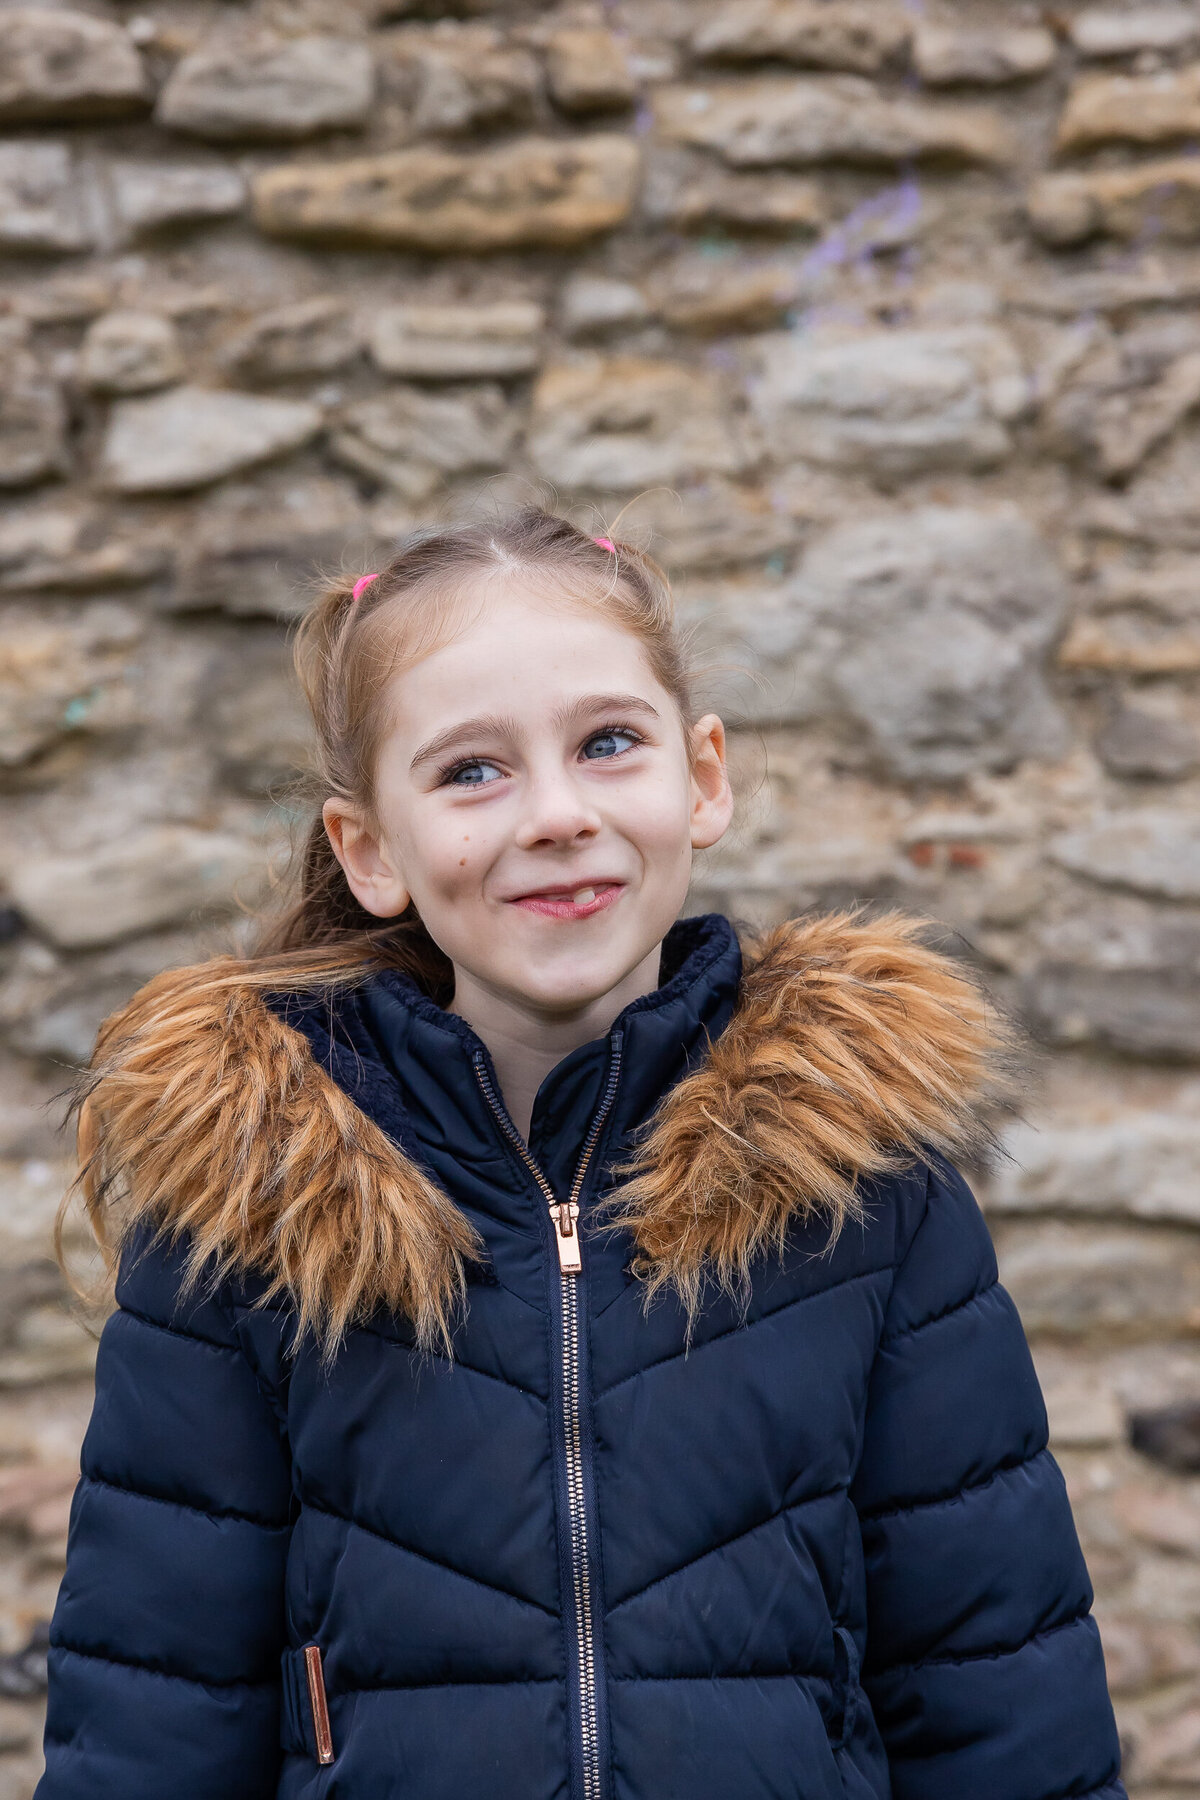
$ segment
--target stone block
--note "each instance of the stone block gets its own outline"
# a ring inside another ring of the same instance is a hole
[[[112,602],[99,602],[79,610],[41,610],[34,615],[16,613],[8,606],[4,626],[4,658],[0,668],[0,765],[17,768],[68,733],[85,731],[90,734],[128,727],[136,723],[136,704],[125,668],[142,633],[142,620],[127,606]]]
[[[102,450],[101,482],[112,491],[129,494],[189,491],[298,448],[311,441],[324,423],[320,409],[306,402],[261,397],[188,386],[173,389],[163,394],[117,402]]]
[[[1200,766],[1200,734],[1185,720],[1160,715],[1138,706],[1119,706],[1096,738],[1096,750],[1109,773],[1129,779],[1175,780],[1192,773]]]
[[[354,39],[317,35],[287,39],[262,36],[244,39],[236,36],[207,45],[179,61],[161,92],[155,112],[156,122],[167,129],[214,141],[298,140],[329,130],[359,128],[365,123],[374,95],[374,66],[367,45]]]
[[[0,14],[0,123],[11,124],[99,120],[141,111],[149,103],[145,75],[137,48],[123,27],[102,18],[76,11],[18,7]]]
[[[1179,138],[1194,136],[1200,129],[1200,66],[1163,70],[1147,76],[1086,75],[1071,88],[1058,130],[1058,148],[1064,151],[1077,151],[1114,141],[1151,145]]]
[[[1200,1196],[1195,1173],[1200,1164],[1200,1123],[1186,1116],[1129,1108],[1116,1116],[1007,1126],[1002,1140],[1009,1159],[997,1164],[987,1184],[988,1213],[1053,1213],[1112,1215],[1200,1225]]]
[[[1106,1612],[1100,1620],[1109,1689],[1115,1695],[1137,1694],[1200,1673],[1200,1653],[1192,1633],[1178,1623],[1113,1616]]]
[[[222,364],[239,378],[255,381],[270,381],[327,374],[350,363],[362,349],[360,335],[346,302],[335,296],[319,296],[267,311],[256,318],[225,347]]]
[[[650,316],[650,308],[643,292],[633,283],[616,278],[580,272],[571,276],[563,287],[559,318],[564,333],[571,337],[601,336],[607,333],[644,324]]]
[[[1083,617],[1076,620],[1061,646],[1057,660],[1067,670],[1094,670],[1112,674],[1143,676],[1192,674],[1200,672],[1200,624],[1180,628],[1132,610],[1105,618]]]
[[[731,409],[723,384],[713,374],[674,363],[641,358],[582,355],[576,361],[548,366],[535,388],[529,445],[540,474],[567,487],[627,492],[655,482],[673,482],[707,474],[737,474],[754,460],[753,447]]]
[[[0,250],[12,253],[70,253],[91,248],[97,240],[100,222],[93,194],[77,168],[65,144],[15,139],[0,144]]]
[[[795,671],[793,716],[848,720],[889,772],[906,779],[957,779],[977,770],[1010,768],[1027,756],[1053,753],[1063,745],[1063,724],[1044,684],[1044,663],[1060,627],[1065,603],[1064,580],[1045,543],[1030,524],[1014,512],[922,507],[900,514],[840,524],[813,543],[782,593],[775,658]]]
[[[758,259],[743,253],[722,258],[688,253],[661,264],[650,285],[650,296],[656,311],[670,325],[679,330],[705,335],[766,328],[780,323],[804,291],[806,285],[802,259]]]
[[[1043,1042],[1062,1047],[1090,1046],[1128,1056],[1173,1062],[1192,1062],[1200,1058],[1200,982],[1192,975],[1128,969],[1106,970],[1047,962],[1037,967],[1021,985],[1020,1005],[1023,1016]]]
[[[136,238],[164,229],[195,225],[236,215],[246,202],[246,183],[238,170],[226,164],[116,159],[108,166],[108,179],[115,222],[122,237]]]
[[[473,377],[509,377],[529,373],[539,366],[545,354],[545,315],[542,307],[530,301],[502,301],[489,304],[405,304],[380,308],[372,314],[370,348],[375,361],[385,373],[421,379],[459,379]]]
[[[1194,44],[1200,35],[1200,17],[1193,7],[1168,4],[1111,8],[1086,8],[1068,21],[1067,27],[1072,44],[1083,57],[1100,58],[1133,55],[1146,51],[1159,53],[1179,50]]]
[[[61,949],[84,949],[113,943],[127,937],[175,923],[197,912],[209,915],[232,911],[239,899],[252,900],[262,883],[265,859],[262,846],[227,832],[174,824],[132,826],[119,839],[93,848],[57,853],[9,854],[6,873],[12,900],[33,928]]]
[[[261,229],[275,235],[384,244],[434,251],[468,252],[539,246],[571,246],[610,230],[630,215],[640,166],[637,145],[621,135],[599,134],[579,139],[525,138],[482,153],[458,153],[422,147],[340,162],[283,165],[260,173],[252,183],[255,218]]]
[[[1030,224],[1037,235],[1050,244],[1067,248],[1099,234],[1130,241],[1151,232],[1156,240],[1193,241],[1200,237],[1200,165],[1186,157],[1139,162],[1132,166],[1048,175],[1033,183],[1026,202]]]
[[[1104,1343],[1192,1335],[1200,1330],[1200,1239],[1192,1232],[1164,1227],[1159,1229],[1046,1222],[1005,1225],[997,1234],[1001,1279],[1017,1305],[1028,1334],[1071,1340],[1093,1337]]]
[[[816,233],[828,222],[828,202],[819,182],[803,177],[778,173],[739,174],[669,152],[659,154],[649,163],[641,207],[651,222],[694,232],[721,226],[772,234]]]
[[[716,476],[672,491],[657,490],[621,503],[621,534],[637,542],[645,542],[653,555],[675,574],[718,570],[745,563],[755,564],[793,551],[800,535],[796,521],[757,486],[737,484]],[[688,587],[680,588],[681,608],[688,610]]]
[[[0,346],[0,488],[22,488],[66,472],[69,466],[66,436],[67,414],[61,390],[30,353],[18,345]]]
[[[519,422],[499,386],[489,385],[433,394],[414,388],[395,388],[349,406],[329,439],[330,452],[338,461],[381,482],[413,501],[427,499],[448,475],[502,469],[513,448]]]
[[[1049,856],[1061,867],[1092,882],[1124,888],[1158,899],[1200,902],[1200,820],[1181,809],[1147,806],[1101,815],[1075,829],[1060,833],[1050,841]]]
[[[88,328],[81,348],[78,373],[81,384],[102,394],[137,394],[160,388],[180,379],[184,366],[177,333],[171,320],[159,314],[124,311],[104,314]]]
[[[636,87],[624,45],[610,32],[593,26],[559,30],[551,35],[546,44],[547,79],[551,98],[558,107],[570,113],[583,114],[621,109],[630,105],[636,96]]]
[[[343,566],[349,550],[356,554],[358,568],[377,568],[387,549],[370,527],[359,499],[349,484],[327,476],[299,479],[280,470],[276,480],[219,486],[195,508],[187,541],[180,547],[178,580],[168,605],[175,611],[218,609],[235,617],[291,620],[306,611],[323,570]]]
[[[922,159],[989,164],[1007,163],[1015,149],[1009,128],[999,115],[983,109],[883,96],[870,82],[851,76],[807,80],[766,76],[750,80],[661,87],[654,97],[655,121],[663,140],[715,151],[736,168],[843,162],[873,164]]]
[[[913,44],[913,62],[922,81],[930,85],[976,84],[994,86],[1041,76],[1052,67],[1056,56],[1056,42],[1049,31],[1038,25],[991,28],[953,27],[927,23],[918,27]]]
[[[766,335],[754,345],[750,401],[772,454],[895,480],[938,469],[982,469],[1003,461],[1012,447],[1007,425],[1029,405],[1029,386],[1011,339],[990,325],[896,330],[857,336],[786,333]]]
[[[1138,1410],[1131,1415],[1129,1423],[1131,1445],[1140,1455],[1179,1474],[1200,1473],[1200,1401],[1178,1401],[1165,1406]]]
[[[875,74],[904,53],[911,35],[911,18],[902,7],[843,0],[832,6],[826,0],[726,0],[693,30],[691,42],[694,55],[715,60],[743,62],[765,59],[784,60],[806,66]]]
[[[76,591],[140,584],[168,569],[172,549],[165,539],[148,530],[135,528],[90,509],[40,505],[9,511],[0,522],[0,592],[35,593],[57,589]]]
[[[462,135],[474,131],[526,125],[532,118],[541,85],[541,72],[531,51],[510,41],[492,26],[442,20],[430,31],[406,29],[384,44],[387,87],[395,91],[410,113],[413,130],[420,134]]]
[[[1047,422],[1056,450],[1084,459],[1102,478],[1128,476],[1200,402],[1200,350],[1191,350],[1165,363],[1156,370],[1139,367],[1138,346],[1127,356],[1118,349],[1101,355],[1048,407]]]

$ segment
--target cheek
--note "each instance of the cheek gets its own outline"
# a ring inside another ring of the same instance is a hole
[[[477,890],[491,856],[487,824],[480,814],[465,815],[431,809],[425,816],[419,816],[411,822],[405,853],[406,866],[410,869],[413,888],[448,901],[459,900]]]
[[[625,834],[639,847],[647,859],[659,863],[673,862],[690,853],[690,787],[686,779],[673,772],[670,776],[646,785],[629,808],[624,821]]]

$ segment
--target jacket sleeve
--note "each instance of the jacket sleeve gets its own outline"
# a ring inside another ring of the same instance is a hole
[[[863,1681],[885,1742],[896,1800],[1123,1800],[1120,1755],[1097,1628],[1090,1612],[1092,1592],[1061,1473],[1049,1451],[1046,1412],[1019,1317],[1001,1284],[987,1225],[965,1181],[945,1163],[930,1168],[924,1215],[897,1270],[870,1384],[862,1455],[853,1495],[860,1517],[867,1579],[868,1625]]]
[[[221,1296],[176,1307],[182,1248],[150,1247],[145,1230],[130,1238],[120,1259],[116,1310],[104,1324],[98,1349],[95,1397],[70,1514],[66,1567],[51,1622],[44,1774],[34,1800],[269,1800],[276,1792],[280,1766],[280,1657],[284,1646],[283,1575],[290,1530],[290,1465],[279,1421],[238,1341],[231,1302]]]

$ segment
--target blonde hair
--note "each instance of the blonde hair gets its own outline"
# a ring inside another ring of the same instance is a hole
[[[568,603],[598,609],[639,637],[654,673],[689,725],[694,717],[689,661],[666,574],[646,552],[612,537],[598,541],[560,517],[532,505],[494,521],[415,532],[367,585],[350,573],[330,582],[303,616],[293,640],[296,669],[314,719],[314,764],[294,789],[316,812],[281,883],[282,903],[263,919],[247,956],[221,955],[156,977],[102,1025],[90,1063],[73,1087],[67,1116],[76,1115],[80,1170],[58,1209],[53,1236],[56,1259],[73,1291],[94,1304],[100,1296],[81,1287],[65,1260],[64,1227],[73,1196],[80,1192],[110,1279],[132,1226],[150,1216],[172,1240],[189,1226],[188,1184],[200,1194],[202,1177],[165,1139],[166,1098],[179,1107],[193,1137],[221,1095],[191,1093],[184,1071],[202,1036],[221,1043],[231,1084],[249,1064],[231,1037],[246,994],[328,991],[361,979],[374,968],[400,968],[441,1002],[452,992],[452,968],[411,907],[400,918],[380,920],[358,905],[325,832],[320,805],[332,795],[354,803],[374,818],[374,773],[387,721],[386,688],[392,675],[444,642],[488,580],[524,576]],[[446,1231],[436,1189],[405,1200],[405,1225],[391,1254],[372,1261],[365,1249],[383,1234],[396,1232],[398,1215],[379,1204],[330,1219],[324,1254],[344,1269],[332,1336],[380,1301],[403,1308],[414,1321],[419,1345],[448,1344],[450,1311],[464,1290],[463,1258],[473,1254],[469,1229]],[[306,1073],[271,1039],[280,1092],[299,1105]],[[231,1192],[261,1149],[244,1133],[228,1146]],[[205,1272],[212,1240],[199,1233],[188,1256],[182,1290],[188,1291]],[[250,1185],[264,1200],[282,1177],[262,1168]],[[315,1191],[287,1197],[289,1214],[323,1204]],[[316,1324],[319,1307],[301,1283],[302,1324]],[[338,1115],[335,1145],[363,1129]],[[359,1253],[339,1239],[352,1215]],[[213,1287],[226,1269],[220,1258],[206,1273]],[[268,1232],[270,1207],[260,1206],[256,1230]],[[336,1155],[323,1177],[326,1189],[336,1172]],[[291,1269],[269,1291],[292,1283]]]

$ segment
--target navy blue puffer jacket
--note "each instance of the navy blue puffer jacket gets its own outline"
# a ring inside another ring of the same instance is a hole
[[[375,973],[331,1002],[245,995],[216,1032],[189,1026],[196,1076],[188,1091],[163,1068],[155,1133],[181,1133],[174,1237],[137,1222],[123,1244],[116,1310],[105,1324],[52,1641],[43,1800],[886,1800],[1122,1800],[1119,1756],[1089,1584],[1027,1347],[975,1200],[949,1161],[945,1084],[962,985],[899,927],[794,926],[748,974],[730,924],[712,915],[676,926],[664,951],[664,984],[555,1068],[540,1090],[527,1146],[510,1127],[479,1039],[394,970]],[[382,1305],[353,1325],[331,1365],[308,1338],[290,1355],[294,1305],[250,1265],[180,1302],[188,1233],[235,1229],[250,1209],[196,1182],[266,1133],[279,1180],[275,1238],[305,1230],[297,1189],[319,1107],[342,1133],[333,1183],[368,1189],[385,1163],[432,1186],[483,1239],[448,1355],[419,1353],[408,1316]],[[600,1231],[597,1202],[662,1106],[689,1168],[732,1157],[740,1188],[660,1196],[659,1237],[736,1237],[756,1192],[795,1193],[778,1246],[757,1251],[742,1295],[706,1280],[690,1340],[679,1292],[664,1286],[646,1309],[633,1225]],[[828,1218],[804,1199],[854,1176],[864,1208],[829,1250]],[[551,1204],[575,1194],[582,1270],[563,1269]],[[928,1154],[888,1170],[887,1149],[923,1130]]]

